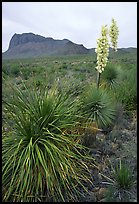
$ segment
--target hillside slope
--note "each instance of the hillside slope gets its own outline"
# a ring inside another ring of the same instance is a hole
[[[10,41],[8,50],[5,52],[4,52],[2,57],[5,58],[22,58],[35,57],[51,55],[61,55],[80,54],[88,54],[89,52],[89,50],[82,45],[79,45],[72,42],[66,39],[60,40],[56,40],[52,38],[46,38],[42,36],[31,33],[25,33],[21,34],[14,34]]]

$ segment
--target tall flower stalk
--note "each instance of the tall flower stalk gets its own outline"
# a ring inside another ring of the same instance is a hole
[[[97,54],[97,66],[96,68],[98,72],[97,77],[97,88],[99,88],[100,76],[100,75],[104,70],[104,69],[106,66],[108,60],[109,50],[108,32],[108,30],[107,25],[103,26],[102,25],[101,33],[101,37],[97,39],[97,47],[95,51]]]
[[[116,22],[112,17],[112,25],[111,23],[109,34],[111,39],[112,47],[114,51],[117,51],[117,46],[118,40],[119,30]]]

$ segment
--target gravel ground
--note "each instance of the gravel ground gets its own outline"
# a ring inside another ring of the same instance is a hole
[[[89,189],[88,193],[82,196],[79,201],[82,202],[120,202],[137,202],[137,145],[137,124],[136,113],[130,116],[122,112],[117,119],[115,124],[112,130],[106,134],[100,133],[96,135],[96,140],[93,144],[90,149],[90,153],[95,160],[98,164],[98,170],[92,168],[92,174],[94,185],[92,189],[88,188]],[[125,162],[132,171],[133,176],[134,184],[128,191],[122,190],[123,189],[118,190],[115,188],[110,187],[108,178],[112,178],[112,173],[111,175],[112,170],[111,166],[114,166],[120,159]]]

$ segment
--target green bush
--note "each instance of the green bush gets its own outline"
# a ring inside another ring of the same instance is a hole
[[[136,68],[132,68],[134,69],[128,70],[128,73],[123,73],[124,77],[123,75],[123,82],[122,80],[116,88],[115,91],[115,96],[117,101],[122,102],[122,103],[124,106],[125,110],[130,111],[135,110],[137,107],[137,81]]]
[[[66,62],[63,62],[61,69],[62,68],[63,69],[67,69],[67,65]]]
[[[22,69],[22,75],[23,79],[28,80],[31,74],[31,69],[30,71],[27,67],[26,69]]]
[[[12,69],[10,70],[12,75],[16,77],[18,77],[20,74],[20,67],[18,65],[14,65],[10,68]]]
[[[42,201],[50,201],[51,199],[54,201],[76,201],[80,195],[81,188],[86,189],[85,184],[90,181],[89,177],[90,173],[86,163],[92,160],[87,155],[84,147],[80,144],[79,144],[77,135],[71,132],[75,127],[77,122],[76,109],[76,101],[73,100],[69,94],[61,94],[57,92],[57,89],[32,91],[25,90],[23,91],[17,88],[14,88],[14,94],[11,100],[6,103],[6,109],[13,123],[12,131],[3,137],[3,145],[2,158],[3,164],[2,171],[3,201],[21,202]]]

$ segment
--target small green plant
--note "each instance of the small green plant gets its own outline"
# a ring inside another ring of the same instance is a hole
[[[118,188],[129,189],[133,184],[133,182],[132,173],[130,169],[125,162],[124,162],[120,160],[119,162],[113,170],[113,173],[114,181],[118,187]]]
[[[129,167],[125,162],[120,159],[118,163],[114,166],[111,165],[112,170],[111,175],[112,178],[110,178],[106,177],[103,175],[106,179],[107,178],[108,182],[105,183],[109,185],[105,194],[105,202],[121,202],[119,201],[126,202],[132,202],[135,198],[136,197],[132,191],[131,190],[134,184],[134,180],[131,169]]]
[[[5,107],[13,124],[11,132],[3,136],[3,146],[2,159],[3,163],[2,174],[3,196],[3,201],[23,202],[40,201],[49,201],[50,197],[54,201],[76,201],[80,195],[80,188],[87,190],[85,186],[85,182],[91,182],[90,176],[90,172],[86,163],[92,160],[87,154],[85,148],[78,141],[79,135],[74,134],[72,130],[75,128],[77,122],[76,109],[76,102],[68,93],[62,94],[58,93],[57,89],[55,88],[40,90],[32,90],[31,92],[26,87],[23,92],[17,86],[14,90],[14,94],[9,102],[5,101]]]

